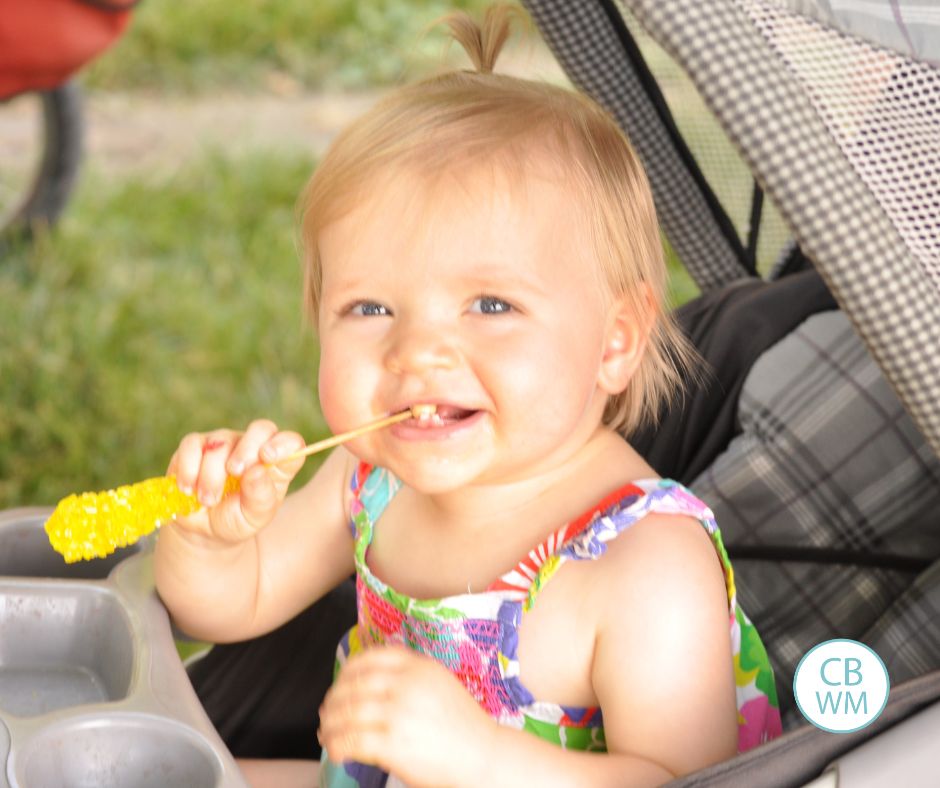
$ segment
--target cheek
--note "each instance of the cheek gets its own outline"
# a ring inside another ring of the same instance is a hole
[[[582,344],[572,343],[569,337],[558,334],[552,337],[543,335],[537,342],[527,342],[516,350],[505,346],[493,351],[490,366],[490,383],[502,410],[510,409],[520,419],[567,424],[580,415],[596,388],[597,370],[596,358]]]
[[[368,388],[369,381],[361,362],[356,355],[326,344],[321,346],[318,380],[319,401],[326,422],[333,431],[342,431],[358,424]]]

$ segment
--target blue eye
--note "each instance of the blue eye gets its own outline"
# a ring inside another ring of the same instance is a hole
[[[494,314],[501,314],[513,311],[513,307],[507,302],[496,297],[488,296],[481,296],[473,302],[470,311],[489,315]]]
[[[390,310],[383,305],[375,302],[362,301],[354,304],[347,310],[348,314],[356,316],[370,317],[375,316],[386,316],[391,315]]]

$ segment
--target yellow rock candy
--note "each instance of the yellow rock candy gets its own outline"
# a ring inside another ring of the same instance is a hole
[[[117,549],[134,543],[164,522],[196,511],[201,505],[195,497],[182,493],[172,477],[158,477],[103,492],[74,494],[60,501],[45,526],[52,547],[64,557],[67,563],[106,557]],[[238,489],[238,480],[229,476],[225,486],[225,495]]]

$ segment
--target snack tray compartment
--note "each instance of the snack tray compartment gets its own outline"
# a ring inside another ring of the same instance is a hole
[[[49,545],[43,528],[52,508],[25,508],[0,511],[0,788],[164,788],[171,785],[192,788],[247,788],[237,766],[203,711],[178,655],[167,613],[155,594],[150,543],[145,540],[104,559],[68,565]]]

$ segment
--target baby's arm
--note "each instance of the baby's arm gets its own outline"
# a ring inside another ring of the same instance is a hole
[[[597,593],[585,603],[602,607],[592,665],[592,683],[602,711],[608,752],[606,756],[569,752],[517,731],[499,731],[491,762],[499,764],[497,785],[523,779],[538,785],[657,785],[733,756],[737,750],[737,719],[727,591],[719,559],[703,526],[689,518],[652,513],[608,544],[608,553],[598,562]]]
[[[692,518],[655,514],[649,515],[609,545],[609,563],[604,569],[608,581],[607,606],[597,638],[592,673],[593,685],[603,711],[608,752],[634,755],[661,766],[674,775],[687,774],[737,754],[737,713],[728,600],[723,568],[706,530]]]
[[[190,487],[209,506],[188,517],[164,525],[156,544],[155,567],[157,590],[178,626],[190,635],[215,642],[242,640],[269,631],[314,601],[353,572],[352,541],[346,520],[344,496],[355,461],[345,449],[336,449],[305,487],[286,497],[287,486],[302,464],[302,459],[281,465],[267,464],[304,446],[301,437],[293,433],[281,432],[270,421],[253,422],[244,434],[230,431],[186,436],[171,461],[169,472],[175,474],[181,487]],[[241,477],[240,491],[219,500],[227,472]]]

